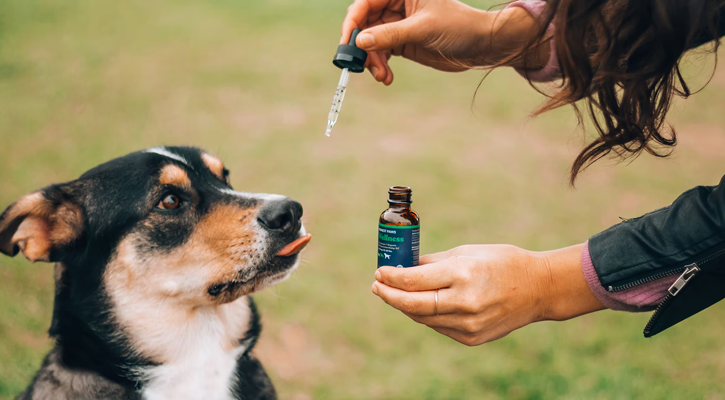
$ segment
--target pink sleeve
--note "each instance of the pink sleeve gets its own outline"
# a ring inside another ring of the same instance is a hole
[[[533,82],[550,82],[560,77],[559,65],[557,60],[554,38],[549,40],[550,46],[550,56],[548,62],[544,67],[537,69],[528,69],[514,68],[519,74]],[[546,1],[534,0],[532,1],[516,1],[508,4],[506,8],[515,7],[523,8],[525,10],[535,18],[540,18],[546,6]],[[554,31],[554,25],[550,24],[547,29],[547,34],[553,35]]]
[[[669,287],[678,279],[678,275],[670,276],[636,286],[630,289],[618,292],[609,292],[602,286],[592,262],[589,251],[588,241],[582,251],[582,265],[585,278],[590,288],[597,298],[608,308],[614,310],[634,312],[650,311],[656,308],[659,303],[667,296]]]

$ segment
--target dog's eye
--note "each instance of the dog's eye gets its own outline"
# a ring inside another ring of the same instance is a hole
[[[180,201],[179,197],[173,194],[168,194],[161,200],[157,207],[163,209],[175,209],[180,206]]]

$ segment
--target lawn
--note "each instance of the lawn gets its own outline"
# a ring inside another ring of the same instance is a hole
[[[626,217],[633,217],[670,203],[680,192],[700,184],[716,184],[725,170],[725,67],[717,71],[708,87],[687,101],[678,101],[669,118],[680,133],[680,144],[672,158],[664,160],[643,156],[630,164],[600,163],[581,176],[576,191],[567,186],[567,168],[586,140],[570,109],[560,109],[532,120],[528,115],[544,98],[511,70],[497,70],[484,81],[473,104],[474,90],[484,73],[443,74],[400,60],[392,60],[397,79],[390,88],[376,83],[367,75],[353,75],[341,115],[331,139],[322,134],[339,71],[331,64],[347,2],[328,0],[125,0],[3,0],[0,15],[0,210],[26,193],[52,183],[71,180],[97,164],[132,151],[165,143],[201,146],[225,159],[235,189],[286,194],[304,203],[306,228],[315,236],[300,268],[287,282],[257,295],[265,328],[257,351],[283,399],[725,399],[725,341],[725,304],[719,304],[650,340],[641,335],[649,315],[604,311],[566,322],[537,323],[490,344],[468,348],[413,322],[369,293],[375,267],[377,215],[386,207],[387,187],[398,184],[413,187],[414,208],[422,217],[422,253],[436,252],[466,243],[509,243],[537,251],[577,244]],[[52,305],[52,265],[0,257],[0,400],[11,399],[27,385],[51,344],[47,337]],[[697,87],[707,80],[713,61],[697,55],[688,61],[687,74]]]

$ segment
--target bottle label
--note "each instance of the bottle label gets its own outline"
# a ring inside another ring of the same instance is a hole
[[[417,266],[419,263],[419,246],[420,230],[419,225],[411,226],[398,226],[379,224],[378,233],[378,268],[382,266],[392,266],[400,268]]]

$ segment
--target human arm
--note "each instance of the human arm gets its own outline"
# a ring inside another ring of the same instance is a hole
[[[534,322],[545,320],[563,320],[605,308],[636,312],[656,310],[644,332],[646,337],[652,336],[697,313],[725,298],[725,176],[717,186],[699,186],[684,193],[669,206],[634,219],[626,220],[592,237],[587,243],[548,252],[531,252],[509,245],[481,245],[463,246],[444,252],[421,257],[421,266],[407,269],[384,267],[376,270],[373,293],[414,320],[468,345],[477,345],[503,337],[512,331]],[[435,289],[439,296],[438,310],[440,315],[435,316]]]
[[[369,52],[368,67],[376,80],[389,85],[394,78],[387,60],[393,55],[400,56],[443,71],[462,71],[470,68],[494,65],[519,52],[529,40],[536,40],[535,35],[540,23],[524,9],[515,7],[499,11],[485,11],[476,9],[454,0],[426,0],[422,1],[388,0],[356,0],[350,7],[343,23],[341,43],[346,43],[353,29],[360,28],[365,30],[357,37],[356,45]],[[549,59],[550,45],[544,42],[532,48],[526,61],[527,66],[534,68],[544,66]],[[523,58],[509,60],[507,66],[524,66]]]
[[[546,252],[532,252],[508,245],[475,245],[463,246],[444,252],[421,257],[421,265],[413,268],[382,267],[376,271],[372,291],[387,303],[416,321],[469,346],[482,344],[502,337],[515,330],[534,322],[546,320],[564,320],[605,308],[593,294],[584,278],[581,263],[582,244]],[[435,294],[438,288],[438,315],[435,315]]]

